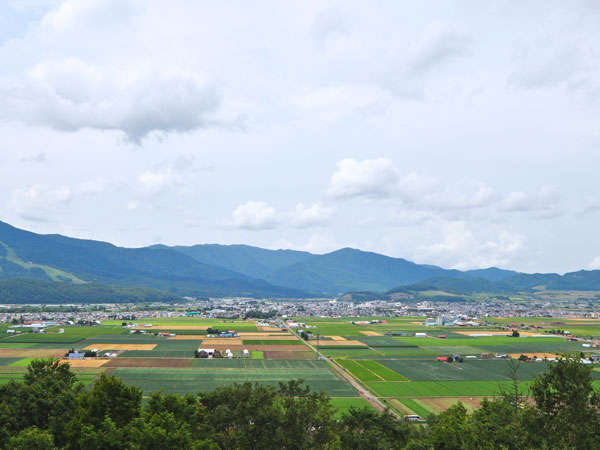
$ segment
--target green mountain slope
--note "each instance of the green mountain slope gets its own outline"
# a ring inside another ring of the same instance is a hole
[[[148,287],[172,292],[179,295],[200,296],[217,296],[226,295],[249,296],[301,296],[306,294],[294,289],[277,287],[261,280],[255,280],[247,276],[228,269],[202,263],[177,251],[166,248],[121,248],[108,243],[90,240],[76,239],[58,235],[41,235],[18,229],[0,221],[0,240],[3,253],[1,257],[4,278],[13,277],[82,282],[127,286]]]
[[[341,292],[360,290],[381,292],[402,284],[408,284],[424,280],[432,277],[481,278],[497,281],[512,275],[516,272],[492,268],[464,272],[444,269],[436,266],[416,264],[401,258],[394,258],[374,253],[347,248],[323,255],[287,250],[270,250],[242,245],[207,245],[167,247],[192,257],[202,263],[218,265],[255,278],[261,278],[272,284],[294,288],[325,295],[335,295]]]
[[[202,263],[219,266],[254,278],[265,279],[270,278],[276,271],[288,266],[311,259],[316,256],[311,253],[291,250],[271,250],[244,245],[229,245],[206,244],[190,246],[175,246],[170,248],[189,256]]]
[[[0,283],[0,303],[25,303],[48,304],[81,303],[114,303],[165,302],[183,301],[182,297],[172,294],[146,288],[139,288],[101,285],[88,283],[82,284],[25,279],[2,279]]]

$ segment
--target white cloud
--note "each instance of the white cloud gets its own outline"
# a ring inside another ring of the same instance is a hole
[[[560,207],[561,197],[559,190],[552,186],[543,186],[537,192],[527,193],[518,191],[507,194],[500,205],[500,210],[508,212],[529,212],[533,213],[533,217],[541,219],[548,219],[558,217],[564,213]]]
[[[42,18],[42,26],[48,29],[61,32],[76,27],[89,27],[90,25],[103,26],[113,26],[117,24],[125,22],[135,15],[140,13],[143,8],[143,2],[132,0],[64,0],[57,8],[52,10]]]
[[[396,59],[386,69],[380,77],[380,85],[387,89],[393,94],[403,99],[418,100],[424,100],[425,94],[425,77],[435,70],[439,70],[453,60],[468,55],[471,45],[471,40],[466,34],[440,22],[431,22],[407,52],[405,48],[397,51]]]
[[[9,120],[20,120],[28,124],[45,126],[64,131],[77,131],[86,128],[122,132],[130,142],[139,143],[147,136],[153,133],[187,132],[218,125],[216,115],[221,101],[219,92],[214,85],[201,78],[198,74],[172,68],[158,69],[149,67],[119,68],[92,65],[76,59],[38,63],[30,72],[23,82],[14,82],[9,85],[0,86],[0,94],[5,104],[2,114]]]
[[[299,228],[307,228],[317,226],[322,226],[327,224],[333,212],[333,208],[327,207],[321,204],[316,203],[309,207],[301,203],[299,203],[290,215],[290,222],[292,226]]]
[[[279,223],[279,218],[275,208],[262,201],[249,201],[236,207],[232,214],[232,219],[230,225],[236,228],[239,228],[251,230],[263,230],[275,228]]]
[[[356,159],[346,158],[337,163],[337,170],[332,176],[329,184],[328,195],[334,198],[349,198],[356,197],[379,198],[389,197],[397,188],[397,184],[399,181],[399,172],[394,166],[391,160],[383,158],[371,160],[357,161]]]
[[[440,242],[427,246],[419,247],[418,258],[443,266],[463,270],[477,268],[484,268],[493,266],[500,267],[510,267],[515,257],[524,246],[525,239],[522,235],[503,230],[491,239],[477,237],[464,221],[456,221],[445,224],[443,231],[443,238]]]
[[[177,186],[184,186],[190,183],[190,178],[199,170],[204,170],[207,168],[197,168],[195,164],[195,160],[193,156],[181,156],[171,161],[164,161],[145,171],[137,175],[134,186],[137,193],[143,196],[152,196],[161,194]]]
[[[600,270],[600,256],[596,257],[589,263],[588,268],[588,269],[593,270]]]
[[[69,187],[63,186],[53,188],[37,184],[26,187],[13,190],[10,203],[13,210],[22,218],[29,221],[40,222],[44,222],[54,220],[61,209],[69,203],[72,199],[72,192]]]

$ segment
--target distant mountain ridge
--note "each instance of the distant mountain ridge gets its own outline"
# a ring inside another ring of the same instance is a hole
[[[469,278],[481,278],[497,281],[518,273],[513,271],[494,268],[465,271],[451,270],[431,265],[420,265],[401,258],[394,258],[376,253],[346,248],[322,255],[290,250],[269,250],[243,245],[228,245],[207,244],[187,247],[179,246],[167,247],[193,257],[198,261],[207,264],[216,264],[252,277],[262,278],[272,284],[294,288],[325,295],[334,295],[351,290],[368,291],[385,291],[400,285],[416,283],[433,277]]]
[[[203,244],[190,246],[174,246],[156,245],[140,248],[122,248],[106,242],[72,238],[56,234],[42,235],[19,229],[0,221],[0,279],[12,279],[62,282],[74,285],[87,284],[155,289],[162,293],[176,296],[211,297],[235,296],[283,298],[287,297],[334,296],[348,292],[384,293],[407,287],[415,290],[428,288],[460,293],[476,292],[480,291],[501,292],[528,290],[541,286],[552,289],[600,290],[600,271],[583,271],[566,274],[527,274],[496,268],[462,271],[415,263],[408,260],[350,248],[345,248],[321,255],[292,250],[272,250],[244,245]]]

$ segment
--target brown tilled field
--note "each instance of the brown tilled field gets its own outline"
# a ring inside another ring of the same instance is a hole
[[[84,348],[87,350],[98,349],[99,351],[110,350],[153,350],[157,344],[114,344],[91,344]]]
[[[265,359],[314,359],[314,354],[310,352],[302,351],[264,351],[263,355]]]
[[[267,351],[280,351],[301,352],[306,352],[307,348],[303,345],[246,345],[243,347],[250,350]]]
[[[442,412],[449,408],[458,402],[462,402],[467,409],[471,411],[480,408],[480,404],[484,397],[435,397],[433,398],[417,398],[418,401],[426,408],[432,411],[438,412]]]
[[[109,361],[104,367],[109,368],[138,367],[172,368],[186,368],[190,367],[192,359],[176,358],[116,358]]]
[[[0,349],[0,357],[11,357],[30,358],[48,358],[61,357],[65,355],[68,351],[67,349],[50,349],[42,348],[38,349],[18,348],[11,349]]]

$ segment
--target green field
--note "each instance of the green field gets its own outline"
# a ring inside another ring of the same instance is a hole
[[[98,326],[84,327],[72,326],[56,327],[48,328],[46,333],[22,333],[17,335],[4,337],[0,342],[5,343],[76,343],[84,339],[98,335],[113,334],[122,334],[127,332],[123,328],[113,326],[109,327],[100,325]],[[64,329],[64,333],[58,333],[59,328]]]
[[[252,331],[258,331],[254,321],[227,320],[225,319],[199,319],[187,317],[179,317],[177,318],[144,318],[138,319],[134,322],[140,325],[147,324],[151,324],[154,326],[171,326],[175,327],[180,326],[193,326],[217,328],[221,330]],[[114,320],[105,320],[102,325],[112,325],[121,326],[124,321]],[[150,331],[152,327],[148,327],[148,331]],[[175,332],[179,332],[179,330],[172,330]],[[132,323],[131,321],[127,321],[127,323]],[[155,330],[159,331],[163,330]]]
[[[332,406],[337,409],[336,417],[340,417],[343,413],[347,411],[351,408],[358,408],[356,409],[365,408],[375,410],[375,408],[363,398],[332,398],[331,401]]]
[[[381,378],[386,381],[407,381],[407,378],[396,371],[374,360],[361,360],[363,361],[358,361],[362,366],[368,369],[377,375]]]
[[[431,360],[405,360],[380,360],[380,363],[414,381],[495,381],[510,380],[509,360],[466,360],[462,363],[448,363]],[[519,364],[517,373],[520,380],[531,380],[546,369],[546,363],[525,363]]]
[[[351,385],[337,378],[330,370],[318,368],[302,369],[206,369],[202,368],[184,369],[156,369],[134,368],[117,368],[111,374],[122,378],[125,383],[138,386],[146,392],[161,391],[183,394],[210,390],[235,383],[252,382],[274,386],[278,386],[278,382],[284,382],[295,379],[303,379],[308,386],[315,391],[325,391],[332,397],[355,397],[359,395]]]
[[[431,411],[420,403],[418,400],[406,398],[402,398],[397,400],[416,414],[423,418],[426,418],[433,413]]]
[[[18,357],[13,357],[11,358],[0,358],[0,366],[8,366],[12,365],[18,361],[22,359]]]
[[[366,383],[379,397],[432,397],[443,396],[447,397],[470,396],[493,396],[498,394],[501,387],[508,390],[512,387],[512,382],[508,381],[413,381],[409,382],[372,382]],[[528,387],[530,382],[525,381],[520,383],[520,387],[525,392]]]
[[[354,377],[358,378],[361,382],[376,381],[381,381],[381,378],[376,375],[375,373],[363,366],[357,361],[353,360],[336,360],[336,362],[350,372]]]
[[[18,367],[17,370],[8,371],[7,369],[0,369],[0,385],[6,384],[10,382],[11,380],[20,381],[22,380],[26,370],[19,370],[25,368]],[[100,372],[98,371],[91,371],[79,372],[75,370],[77,376],[77,380],[85,386],[90,384],[99,376]]]

